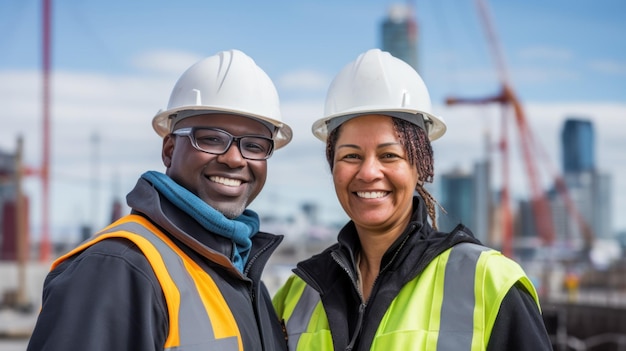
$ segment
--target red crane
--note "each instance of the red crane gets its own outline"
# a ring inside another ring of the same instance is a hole
[[[501,91],[496,96],[480,99],[468,99],[450,98],[446,99],[446,104],[472,103],[476,104],[497,103],[503,106],[502,127],[502,133],[499,147],[502,154],[503,189],[501,195],[503,245],[502,252],[508,256],[512,256],[513,226],[509,179],[509,154],[507,128],[508,112],[512,110],[517,132],[518,132],[527,177],[530,184],[531,196],[530,201],[535,221],[536,230],[544,245],[551,245],[555,237],[550,205],[540,184],[536,160],[539,156],[546,156],[532,148],[538,148],[539,144],[534,138],[526,118],[524,110],[512,87],[508,74],[505,62],[486,3],[482,0],[475,1],[486,34],[491,54],[497,66],[498,77],[501,85]],[[555,186],[558,193],[562,196],[567,210],[576,220],[582,230],[585,246],[589,248],[593,239],[593,233],[573,204],[562,177],[555,176]]]
[[[42,17],[43,26],[42,30],[43,38],[42,42],[43,56],[42,64],[43,76],[42,108],[43,110],[43,147],[42,154],[43,156],[42,165],[39,171],[42,183],[42,232],[40,248],[40,259],[43,263],[49,260],[51,253],[51,249],[49,223],[49,192],[50,137],[50,78],[51,56],[51,0],[43,0],[43,10]]]

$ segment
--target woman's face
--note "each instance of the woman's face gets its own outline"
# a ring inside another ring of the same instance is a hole
[[[338,199],[347,214],[355,223],[357,227],[371,231],[387,231],[393,228],[403,228],[407,225],[411,215],[413,194],[418,180],[418,173],[415,166],[411,165],[406,156],[406,152],[395,131],[391,117],[378,115],[367,115],[351,119],[340,126],[339,135],[335,148],[333,179]]]

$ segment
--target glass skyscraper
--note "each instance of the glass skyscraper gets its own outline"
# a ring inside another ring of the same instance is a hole
[[[565,122],[561,134],[564,180],[569,192],[569,196],[576,210],[593,232],[594,238],[609,238],[613,237],[612,218],[612,199],[611,194],[612,180],[610,175],[599,172],[595,159],[595,139],[593,123],[589,120],[581,118],[568,118]],[[582,238],[582,229],[573,218],[573,214],[566,211],[554,213],[555,226],[557,238]],[[553,207],[557,204],[554,198]]]
[[[593,125],[591,121],[584,119],[572,118],[566,120],[562,132],[562,145],[563,167],[564,173],[576,173],[595,170],[594,139],[594,134]]]
[[[402,4],[395,4],[390,6],[388,17],[382,23],[381,37],[382,45],[381,49],[390,53],[394,56],[404,61],[413,67],[417,72],[417,25],[412,13],[413,9],[411,6]]]
[[[456,168],[454,171],[442,174],[440,183],[441,189],[441,196],[440,203],[447,213],[440,213],[438,222],[441,230],[450,231],[459,224],[462,223],[472,229],[475,227],[475,195],[474,178],[472,174],[466,173]]]

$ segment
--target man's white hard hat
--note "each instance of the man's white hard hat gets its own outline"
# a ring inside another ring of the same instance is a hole
[[[240,115],[252,118],[266,125],[273,133],[275,149],[279,149],[289,143],[292,137],[292,129],[282,121],[278,93],[273,83],[269,77],[249,56],[238,50],[221,51],[196,63],[186,70],[177,81],[171,93],[167,108],[158,112],[154,117],[152,123],[154,130],[162,137],[170,133],[174,125],[180,120],[191,116],[208,113],[223,113]]]

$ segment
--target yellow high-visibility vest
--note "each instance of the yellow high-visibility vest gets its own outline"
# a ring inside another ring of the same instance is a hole
[[[373,351],[406,350],[428,350],[447,351],[468,350],[477,351],[486,349],[502,300],[515,283],[521,283],[539,304],[538,296],[532,284],[520,266],[497,251],[471,243],[461,243],[447,250],[430,262],[423,272],[404,286],[393,300],[380,323],[371,346]],[[292,275],[274,297],[273,302],[280,318],[284,320],[288,336],[289,351],[333,350],[332,337],[326,313],[318,292],[309,286],[299,277]]]

